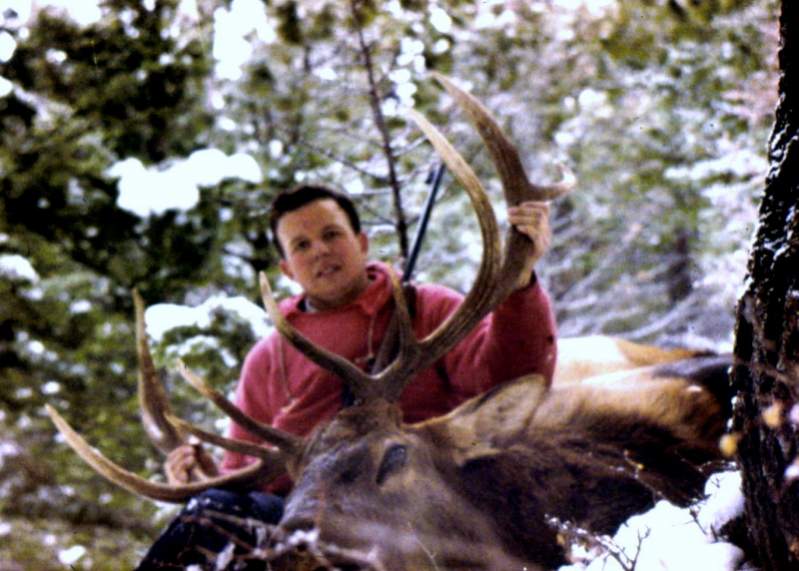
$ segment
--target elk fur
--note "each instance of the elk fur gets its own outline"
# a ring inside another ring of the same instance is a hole
[[[423,550],[399,541],[412,521],[415,536],[435,538],[445,530],[450,544],[500,546],[500,552],[513,559],[550,568],[565,563],[564,552],[549,521],[552,517],[600,533],[611,533],[631,515],[649,508],[662,498],[683,505],[700,495],[709,469],[720,459],[717,443],[724,429],[728,357],[708,357],[628,372],[625,378],[546,389],[539,377],[527,377],[499,387],[465,403],[448,415],[413,425],[402,425],[397,407],[381,401],[343,411],[329,425],[319,430],[308,444],[300,470],[302,474],[288,500],[283,530],[316,529],[325,540],[350,548],[375,548],[369,529],[394,529],[394,543],[376,543],[387,569],[461,569],[446,558],[429,562]],[[397,444],[407,447],[407,462],[382,483],[377,483],[382,453]],[[495,569],[479,549],[452,552],[464,569]]]

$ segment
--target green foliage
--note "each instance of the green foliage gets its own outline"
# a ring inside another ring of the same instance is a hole
[[[110,20],[83,30],[65,19],[42,12],[28,37],[2,73],[21,86],[48,98],[52,103],[68,106],[70,121],[85,119],[83,125],[97,135],[105,148],[119,156],[137,156],[149,161],[159,161],[174,154],[184,154],[196,147],[198,135],[208,126],[209,118],[198,106],[203,79],[209,71],[204,42],[198,37],[179,44],[167,31],[166,25],[176,9],[177,2],[158,2],[151,12],[135,1],[119,7]],[[185,121],[188,112],[195,114],[192,121]]]
[[[303,43],[303,37],[300,18],[298,14],[298,4],[295,0],[290,0],[285,2],[280,3],[277,8],[277,13],[280,23],[278,30],[280,35],[280,38],[289,44],[293,44],[301,47]]]
[[[62,571],[66,568],[78,570],[107,571],[117,571],[121,569],[133,569],[147,545],[147,535],[140,533],[133,533],[123,530],[115,530],[97,526],[69,526],[57,520],[43,519],[30,520],[21,518],[14,518],[9,521],[12,531],[5,537],[0,549],[0,565],[10,569],[18,568],[35,569],[42,571]],[[91,552],[68,566],[59,562],[59,554],[87,545],[93,546]]]
[[[19,442],[24,454],[0,457],[0,468],[23,458],[28,469],[3,478],[2,512],[7,516],[58,517],[68,526],[86,526],[91,535],[104,533],[101,528],[134,530],[152,537],[154,508],[100,480],[62,444],[54,446],[53,429],[42,412],[46,401],[60,409],[94,444],[135,471],[142,471],[153,450],[146,444],[138,419],[130,289],[137,284],[153,299],[184,293],[187,285],[209,280],[216,265],[206,263],[215,252],[219,221],[216,207],[202,203],[188,216],[179,219],[173,211],[144,220],[118,207],[116,182],[106,172],[117,161],[135,156],[149,162],[180,156],[200,146],[211,117],[204,106],[203,83],[209,71],[208,39],[193,29],[183,36],[169,32],[177,2],[158,2],[152,11],[137,2],[110,2],[100,22],[85,28],[42,10],[26,35],[19,34],[13,59],[0,66],[0,73],[15,83],[14,96],[4,103],[0,132],[0,254],[23,255],[36,270],[36,278],[3,278],[0,308],[0,378],[4,442]],[[53,553],[34,555],[22,540],[18,551],[8,557],[46,568],[53,567]],[[98,534],[95,568],[115,568],[113,552],[103,553]]]
[[[642,339],[682,342],[678,337],[694,327],[701,313],[727,316],[726,326],[714,320],[715,336],[731,330],[736,284],[720,285],[732,270],[743,274],[740,253],[749,237],[734,220],[751,219],[764,163],[756,161],[768,134],[774,101],[773,65],[776,2],[712,3],[679,3],[703,8],[708,19],[701,21],[676,15],[667,2],[620,2],[597,14],[548,11],[534,3],[515,14],[515,24],[483,30],[470,52],[477,50],[481,57],[472,59],[455,45],[455,76],[474,78],[476,90],[508,123],[516,139],[538,159],[527,166],[547,177],[546,163],[564,161],[577,173],[579,189],[556,209],[556,221],[555,246],[541,272],[555,298],[562,334],[612,332]],[[703,287],[708,281],[714,282],[715,294]],[[720,179],[732,195],[722,196]],[[647,326],[660,321],[658,329]]]

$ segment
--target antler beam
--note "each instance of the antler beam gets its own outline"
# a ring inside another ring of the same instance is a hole
[[[139,495],[160,501],[180,503],[202,491],[214,487],[246,487],[273,480],[286,471],[286,465],[301,451],[303,439],[254,421],[180,362],[179,369],[182,377],[233,419],[256,436],[271,444],[269,447],[223,437],[207,432],[176,417],[173,412],[166,392],[158,377],[147,343],[143,301],[136,290],[133,294],[139,367],[138,391],[143,423],[146,433],[155,446],[167,454],[177,447],[188,443],[190,434],[208,443],[255,457],[254,463],[241,469],[220,476],[193,471],[194,482],[176,485],[151,481],[125,469],[104,456],[79,435],[53,407],[46,405],[46,410],[52,421],[67,442],[83,460],[102,476],[121,487]]]

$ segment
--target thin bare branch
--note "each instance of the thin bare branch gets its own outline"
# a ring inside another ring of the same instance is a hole
[[[361,54],[363,65],[366,72],[369,88],[369,99],[374,121],[382,140],[382,148],[386,161],[389,185],[392,191],[395,219],[395,226],[399,242],[400,252],[403,258],[408,255],[409,247],[407,232],[407,222],[402,204],[401,189],[397,176],[396,161],[390,133],[382,109],[382,96],[375,75],[375,68],[372,58],[371,48],[366,41],[363,28],[361,15],[359,11],[358,0],[350,0],[350,7]]]

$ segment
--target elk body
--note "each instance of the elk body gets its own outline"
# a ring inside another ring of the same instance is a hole
[[[538,375],[515,380],[463,404],[449,414],[417,424],[404,424],[396,403],[406,383],[448,351],[505,296],[530,275],[524,262],[530,241],[511,229],[503,256],[493,211],[476,176],[449,143],[422,116],[413,117],[469,194],[479,218],[485,252],[475,284],[458,310],[427,338],[416,341],[399,282],[394,283],[398,346],[396,359],[377,374],[367,374],[353,364],[310,343],[281,317],[263,277],[264,302],[278,330],[311,360],[339,375],[355,397],[355,405],[345,409],[305,440],[254,421],[182,366],[181,374],[243,427],[266,442],[260,445],[215,436],[174,417],[154,374],[144,338],[142,310],[138,310],[144,420],[166,450],[192,433],[207,442],[256,457],[255,463],[237,472],[213,479],[200,474],[196,483],[174,486],[147,481],[117,466],[89,446],[54,410],[48,409],[57,426],[80,455],[104,476],[132,491],[159,500],[182,502],[207,487],[252,485],[273,479],[287,472],[295,483],[282,519],[264,548],[274,570],[299,571],[326,569],[328,563],[352,571],[492,570],[550,568],[565,562],[551,518],[568,521],[597,532],[611,532],[631,514],[646,509],[662,498],[683,504],[701,493],[708,465],[720,458],[717,445],[728,411],[726,358],[669,356],[670,363],[644,367],[614,366],[615,372],[550,387]],[[467,113],[486,144],[499,173],[508,203],[550,199],[569,190],[568,182],[547,187],[530,184],[515,149],[482,105],[443,77],[437,78]],[[296,536],[311,537],[321,548],[315,552],[284,548]]]
[[[465,403],[446,416],[413,425],[402,425],[397,407],[381,400],[345,410],[310,440],[301,456],[295,488],[288,499],[281,531],[317,530],[325,542],[367,552],[376,545],[387,569],[519,569],[536,564],[548,568],[564,563],[562,547],[549,523],[551,517],[600,533],[611,533],[632,514],[646,510],[661,498],[683,505],[701,494],[708,470],[719,457],[717,444],[728,412],[718,397],[726,394],[728,358],[706,357],[624,373],[607,385],[605,381],[545,389],[538,377],[523,378]]]

